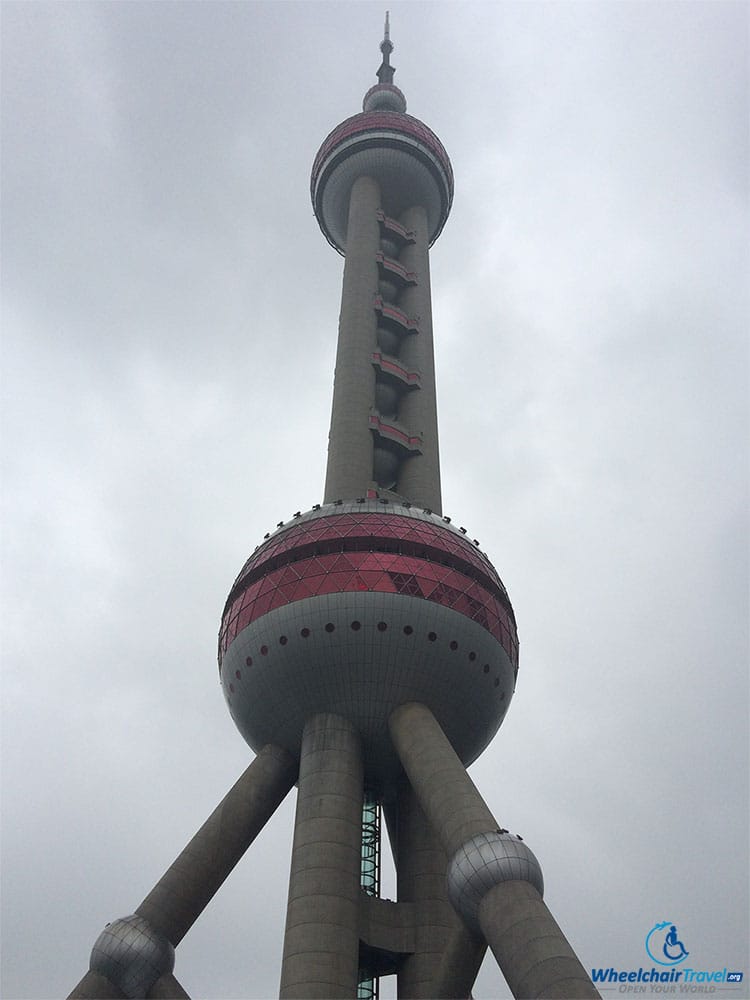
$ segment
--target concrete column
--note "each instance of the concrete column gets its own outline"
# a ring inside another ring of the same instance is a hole
[[[118,1000],[125,997],[124,993],[107,978],[95,971],[88,970],[84,976],[69,995],[68,1000]]]
[[[499,882],[487,890],[479,906],[478,923],[515,997],[587,998],[599,996],[577,957],[534,886],[525,881],[513,879]],[[424,705],[412,703],[398,707],[390,717],[389,726],[394,745],[424,813],[440,840],[447,856],[451,858],[468,841],[483,834],[496,833],[498,825],[431,712]],[[488,877],[502,870],[487,866]]]
[[[280,992],[282,1000],[286,998],[352,998],[356,996],[358,975],[361,820],[363,793],[363,763],[358,733],[348,720],[332,714],[319,714],[308,720],[303,733]]]
[[[470,997],[472,989],[487,950],[486,941],[471,935],[462,924],[451,934],[439,959],[434,976],[430,996],[438,1000],[454,1000],[458,998]]]
[[[165,973],[157,980],[148,992],[147,996],[148,1000],[190,1000],[189,996],[182,986],[172,973]]]
[[[424,208],[418,206],[406,210],[400,218],[401,224],[416,233],[416,242],[405,246],[399,259],[406,269],[418,274],[418,284],[404,289],[399,300],[399,307],[409,315],[420,316],[419,333],[404,337],[400,358],[407,367],[419,368],[421,374],[421,389],[407,392],[401,402],[399,420],[410,432],[420,434],[423,441],[420,455],[411,457],[401,465],[396,491],[416,505],[429,508],[438,513],[442,512],[435,372],[432,321],[427,217]]]
[[[397,869],[397,890],[399,902],[413,903],[415,940],[414,953],[405,958],[398,973],[398,997],[413,1000],[443,996],[456,997],[469,995],[486,947],[484,941],[475,940],[465,928],[447,898],[445,876],[447,861],[443,848],[428,824],[409,784],[404,781],[400,785],[397,804],[396,831],[392,846]],[[451,989],[456,988],[456,992],[435,993],[435,978],[449,942],[453,942]]]
[[[176,947],[291,788],[297,773],[296,761],[287,751],[270,745],[263,748],[237,782],[136,910],[137,914],[145,918]]]
[[[509,881],[495,886],[484,897],[479,908],[479,920],[482,930],[514,996],[526,998],[596,998],[600,996],[563,933],[534,886],[525,881]]]
[[[373,440],[368,421],[374,398],[375,377],[371,356],[376,349],[377,316],[373,307],[373,300],[378,288],[378,267],[376,257],[380,241],[380,231],[376,213],[380,206],[380,191],[378,183],[370,177],[360,177],[354,182],[350,197],[346,249],[338,339],[324,502],[363,496],[373,480]]]
[[[401,706],[392,713],[389,722],[390,732],[397,752],[424,814],[441,842],[446,856],[450,858],[463,843],[478,834],[497,829],[499,825],[478,791],[430,710],[422,704],[410,703]]]

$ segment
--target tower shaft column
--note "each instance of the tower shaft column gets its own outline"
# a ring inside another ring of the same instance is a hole
[[[390,717],[389,726],[394,745],[424,813],[440,840],[448,857],[453,859],[462,848],[469,847],[474,857],[473,863],[482,867],[490,880],[478,907],[477,922],[498,963],[515,997],[595,998],[599,996],[586,972],[534,886],[518,875],[506,880],[492,855],[490,838],[488,854],[482,855],[469,843],[485,835],[500,834],[496,821],[431,712],[425,705],[412,703],[398,707]],[[498,872],[503,880],[491,882]]]
[[[405,210],[399,221],[406,229],[415,232],[416,242],[405,246],[399,259],[406,269],[417,273],[417,284],[404,289],[398,305],[409,315],[419,316],[419,334],[405,338],[399,359],[407,366],[418,369],[421,375],[420,390],[405,394],[401,404],[399,419],[412,432],[422,437],[421,454],[402,462],[396,490],[414,504],[442,514],[435,370],[432,322],[429,253],[429,233],[426,210],[419,205]]]
[[[323,998],[353,998],[357,991],[359,944],[358,932],[363,765],[359,736],[350,721],[334,714],[319,714],[310,719],[303,732],[281,982],[280,997],[319,1000]]]
[[[486,947],[483,941],[472,938],[453,909],[447,897],[445,875],[447,860],[442,846],[426,820],[410,785],[404,780],[399,788],[394,856],[396,860],[398,900],[414,903],[415,949],[404,961],[398,973],[398,997],[416,1000],[444,995],[453,997],[469,995]],[[435,992],[435,978],[449,943],[454,941],[453,958],[462,968],[456,974],[460,984],[455,993],[441,994]]]
[[[372,304],[378,288],[378,269],[376,255],[379,248],[380,232],[376,213],[380,206],[380,187],[374,179],[363,175],[354,182],[350,195],[347,238],[336,361],[324,502],[364,496],[373,479],[373,443],[369,423],[370,410],[374,403],[375,379],[371,355],[376,348],[377,317]]]

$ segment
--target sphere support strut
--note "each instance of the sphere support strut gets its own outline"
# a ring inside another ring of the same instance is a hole
[[[388,720],[392,739],[422,809],[449,858],[448,887],[450,899],[469,928],[485,937],[515,997],[595,998],[600,996],[542,899],[541,871],[531,851],[518,839],[499,826],[431,712],[423,705],[412,703],[397,708]]]
[[[124,996],[182,997],[187,995],[169,970],[164,970],[144,952],[149,934],[155,947],[161,944],[171,951],[180,942],[291,788],[296,777],[297,767],[294,757],[285,750],[270,745],[263,748],[225,797],[136,910],[135,915],[107,926],[127,925],[117,939],[114,932],[105,929],[92,950],[91,968],[70,995],[69,1000],[84,1000],[88,998],[118,998]],[[130,966],[144,967],[148,959],[154,971],[148,982],[141,974],[138,992],[132,992]],[[112,952],[112,939],[122,945],[117,955]],[[112,979],[123,976],[127,992]]]

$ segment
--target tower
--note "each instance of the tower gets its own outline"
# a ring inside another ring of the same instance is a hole
[[[373,997],[379,976],[397,973],[399,997],[467,997],[488,943],[515,996],[594,997],[598,995],[544,902],[541,867],[522,839],[502,828],[465,771],[496,734],[512,698],[519,661],[515,613],[498,574],[479,546],[442,514],[428,254],[446,222],[454,195],[451,162],[435,133],[407,112],[404,95],[394,84],[387,16],[377,83],[365,95],[362,111],[338,125],[323,142],[313,164],[310,195],[322,233],[345,260],[324,502],[281,523],[250,555],[231,587],[221,619],[218,648],[220,680],[232,718],[257,757],[133,914],[107,925],[94,946],[89,970],[71,997],[186,997],[173,973],[174,950],[293,784],[298,786],[280,992],[284,998]],[[397,902],[378,898],[380,813],[384,814],[397,871]]]

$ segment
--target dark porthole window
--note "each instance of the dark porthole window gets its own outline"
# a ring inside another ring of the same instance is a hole
[[[325,628],[326,632],[331,633],[335,630],[335,625],[330,622],[325,625]]]
[[[473,663],[476,659],[476,653],[472,651],[472,652],[469,653],[469,660]]]
[[[486,674],[489,673],[489,664],[484,664],[483,668],[483,672]]]
[[[279,643],[283,646],[287,644],[288,639],[285,635],[281,635],[279,639]]]
[[[230,692],[233,693],[234,693],[234,686],[231,682],[229,685]]]
[[[413,633],[413,629],[410,625],[406,625],[405,627],[404,625],[403,631],[405,635],[410,635]]]
[[[456,651],[458,649],[458,645],[457,641],[454,640],[450,642],[450,648],[452,651]]]
[[[252,657],[247,657],[245,663],[246,661],[246,666],[251,667],[253,663]]]
[[[262,645],[260,649],[261,655],[266,656],[268,653],[268,648],[266,645]]]
[[[385,622],[381,621],[377,623],[377,629],[382,632],[386,631],[388,626]]]
[[[239,680],[241,680],[241,674],[240,670],[236,670],[235,673],[235,677]]]
[[[359,621],[355,620],[351,622],[351,628],[353,631],[357,631],[361,629],[361,624]]]
[[[436,633],[435,632],[432,632],[428,633],[428,640],[432,642],[436,641],[437,637]]]
[[[494,686],[497,687],[498,687],[500,683],[499,678],[495,678],[494,682]]]
[[[306,627],[302,627],[300,634],[302,638],[307,638],[310,636],[310,629]]]

